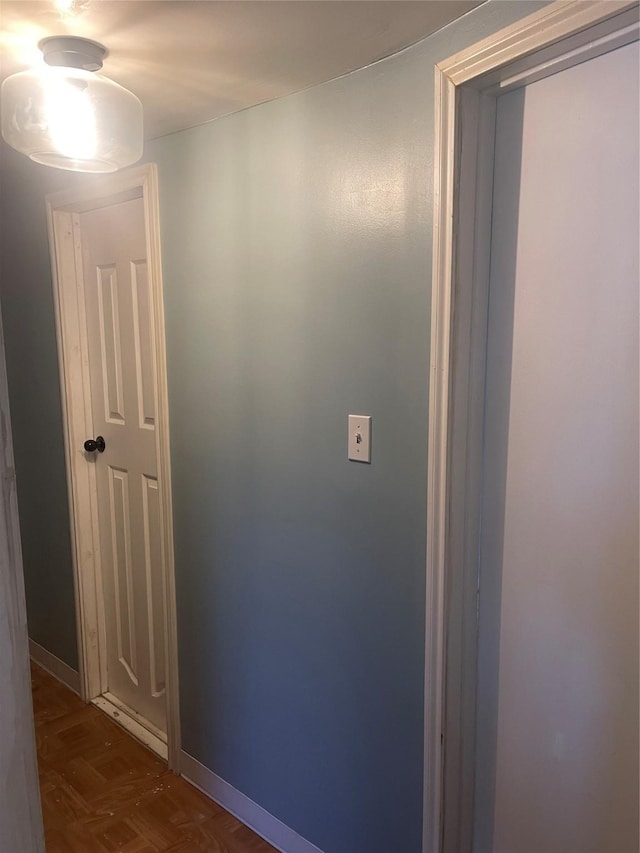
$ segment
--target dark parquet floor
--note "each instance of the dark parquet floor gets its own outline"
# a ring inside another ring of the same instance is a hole
[[[33,697],[41,795],[47,853],[245,853],[276,853],[274,848],[183,779],[172,774],[164,763],[95,707],[84,703],[71,691],[39,667],[32,664]]]

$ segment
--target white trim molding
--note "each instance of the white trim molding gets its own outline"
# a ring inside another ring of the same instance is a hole
[[[80,679],[79,672],[75,670],[59,658],[31,639],[29,639],[29,653],[32,661],[69,688],[75,693],[80,695]]]
[[[559,0],[438,64],[435,68],[434,204],[427,505],[424,792],[423,853],[467,853],[471,850],[474,793],[477,585],[486,339],[495,105],[497,96],[638,39],[638,0]]]
[[[637,20],[637,0],[559,0],[439,63],[438,67],[449,79],[455,88],[471,81],[477,81],[480,88],[489,89],[490,80],[484,80],[480,83],[479,79],[490,72],[496,74],[496,80],[508,79],[513,73],[513,69],[504,70],[517,61],[534,68],[540,64],[541,56],[539,52],[551,48],[548,56],[559,57],[572,50],[573,44],[567,44],[567,40],[590,30],[588,37],[578,40],[585,45],[593,41],[595,33],[591,29],[603,23],[609,32],[618,31]],[[628,11],[632,13],[628,20],[611,28],[606,22],[616,16]],[[549,68],[555,74],[556,68]]]
[[[443,74],[437,74],[436,82],[435,115],[436,127],[446,128],[446,133],[435,133],[434,161],[437,165],[434,186],[433,283],[430,350],[429,420],[428,437],[426,610],[425,695],[424,787],[423,848],[426,853],[437,853],[440,848],[440,814],[443,754],[444,666],[444,594],[445,568],[448,411],[452,288],[436,288],[436,275],[451,269],[453,243],[452,220],[439,215],[440,209],[453,192],[453,150],[446,142],[454,137],[455,103],[452,84]]]
[[[187,753],[182,750],[180,758],[180,773],[188,781],[283,853],[323,853],[320,849],[297,833]]]
[[[165,579],[166,620],[167,730],[168,761],[170,769],[177,769],[180,746],[177,637],[167,378],[157,170],[152,163],[86,182],[80,187],[47,196],[47,209],[63,412],[66,464],[69,494],[79,654],[80,696],[88,702],[108,691],[106,667],[106,636],[102,597],[96,477],[94,466],[86,464],[82,448],[86,435],[92,435],[91,395],[84,297],[80,217],[82,212],[133,198],[142,198],[145,214],[147,259],[152,305],[153,359],[157,414],[156,449],[161,510],[162,539],[161,546]]]

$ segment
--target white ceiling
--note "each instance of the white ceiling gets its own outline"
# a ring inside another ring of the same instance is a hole
[[[2,0],[0,4],[0,73],[2,77],[42,61],[36,43],[45,36],[67,34],[86,36],[101,42],[109,49],[103,73],[135,92],[144,104],[146,136],[150,138],[182,129],[338,77],[413,44],[481,3],[477,0],[281,0],[78,0],[84,7],[77,16],[62,19],[52,0]]]

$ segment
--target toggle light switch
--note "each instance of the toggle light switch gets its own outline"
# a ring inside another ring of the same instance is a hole
[[[348,415],[348,460],[370,463],[371,459],[371,417],[362,415]]]

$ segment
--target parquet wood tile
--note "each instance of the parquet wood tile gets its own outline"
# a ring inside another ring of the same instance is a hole
[[[47,853],[275,853],[275,849],[239,821],[184,780],[168,771],[166,764],[150,752],[93,705],[86,705],[65,686],[36,665],[32,663],[32,685],[41,796]]]

